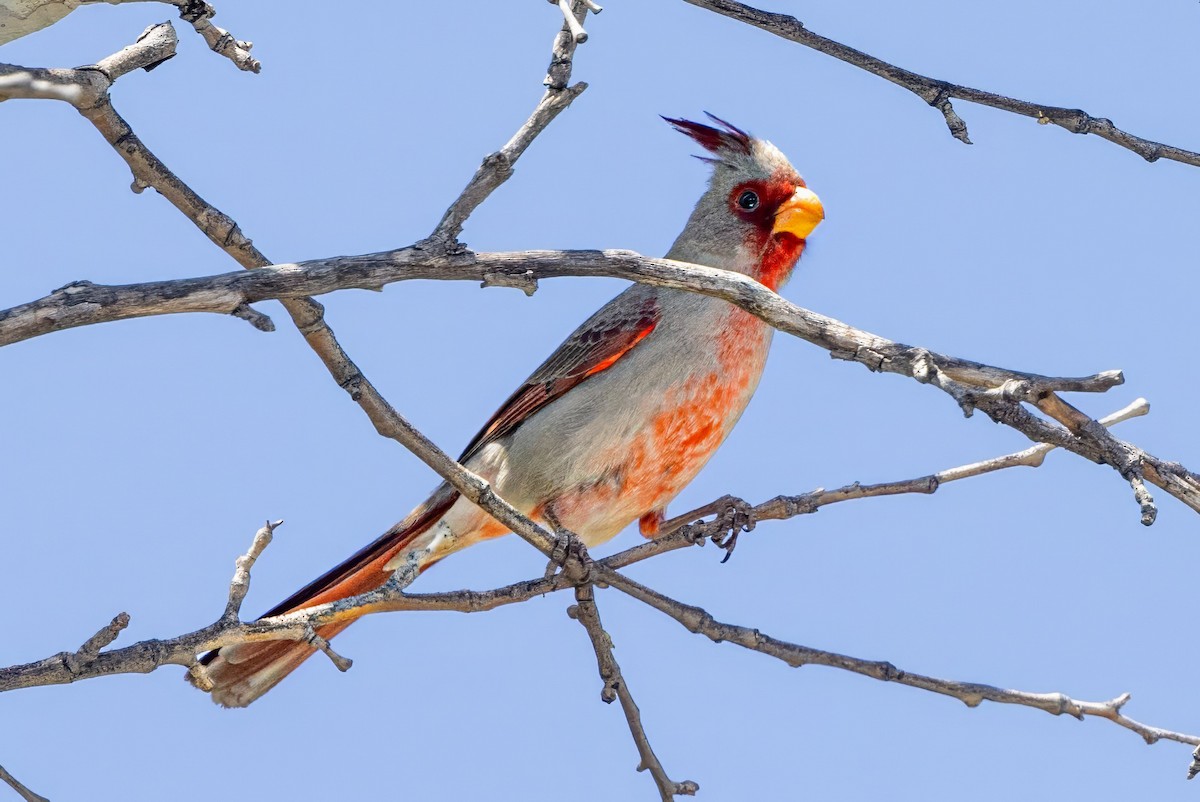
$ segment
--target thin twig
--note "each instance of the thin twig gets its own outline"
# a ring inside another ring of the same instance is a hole
[[[587,88],[587,83],[580,82],[568,87],[576,44],[581,41],[573,35],[568,25],[564,24],[563,30],[556,35],[552,48],[552,58],[550,70],[545,80],[547,89],[527,120],[501,149],[486,157],[466,187],[448,208],[430,236],[424,243],[424,247],[440,250],[453,247],[467,219],[483,201],[512,175],[514,164],[539,134]],[[568,20],[581,22],[589,9],[582,0],[576,0],[573,10],[565,0],[561,2]]]
[[[128,613],[122,612],[113,618],[111,622],[102,628],[86,641],[74,655],[78,658],[84,660],[93,658],[102,649],[112,644],[119,636],[120,632],[127,628],[131,620]]]
[[[619,699],[640,758],[637,771],[648,770],[655,782],[663,802],[670,802],[680,795],[694,796],[699,789],[698,784],[690,780],[679,782],[671,780],[652,748],[642,723],[640,711],[631,693],[614,656],[611,638],[603,628],[595,600],[593,588],[589,583],[575,587],[576,604],[568,609],[568,615],[581,623],[591,640],[602,682],[601,700],[608,704]]]
[[[77,675],[82,672],[83,667],[95,660],[100,651],[114,642],[122,631],[128,627],[131,619],[129,613],[121,612],[92,636],[77,650],[73,653],[63,653],[62,662],[65,669],[73,674]]]
[[[346,672],[352,667],[353,661],[337,653],[326,639],[316,632],[315,628],[310,626],[306,628],[304,641],[326,655],[339,671]]]
[[[951,106],[950,99],[961,99],[1032,118],[1042,124],[1052,124],[1078,134],[1094,134],[1133,152],[1150,162],[1163,158],[1200,167],[1200,153],[1146,139],[1119,129],[1108,119],[1095,117],[1082,110],[1037,104],[925,76],[899,67],[806,29],[800,21],[790,15],[765,11],[734,0],[684,0],[690,4],[723,15],[826,54],[892,82],[910,91],[941,112],[951,134],[964,143],[971,144],[966,125]]]
[[[255,534],[249,550],[235,561],[235,571],[230,584],[227,604],[222,617],[222,621],[238,622],[242,604],[249,590],[251,574],[250,573],[255,563],[272,540],[274,530],[283,524],[283,520],[272,522],[268,520]]]
[[[204,40],[212,51],[228,59],[241,70],[256,73],[261,72],[261,62],[254,58],[250,52],[254,44],[249,41],[239,40],[226,30],[214,25],[210,21],[216,12],[209,4],[200,0],[166,0],[179,7],[181,19],[189,23]],[[113,0],[101,0],[108,3]]]

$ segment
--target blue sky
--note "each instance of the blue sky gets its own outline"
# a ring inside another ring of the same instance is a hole
[[[1194,415],[1197,168],[1144,161],[1104,141],[958,102],[975,146],[952,140],[938,113],[901,89],[827,57],[678,2],[613,2],[578,53],[574,77],[592,86],[526,153],[515,174],[469,221],[463,237],[476,250],[619,247],[659,256],[669,247],[704,185],[695,147],[657,119],[714,112],[778,144],[821,197],[828,214],[785,295],[800,304],[894,339],[994,364],[1058,375],[1125,369],[1127,385],[1073,402],[1098,417],[1144,395],[1153,411],[1120,432],[1157,455],[1200,467]],[[246,613],[264,609],[401,518],[437,480],[420,462],[373,431],[270,302],[279,331],[266,335],[216,315],[154,318],[58,333],[0,350],[5,632],[0,664],[22,663],[75,647],[122,609],[133,617],[119,644],[191,631],[220,615],[234,559],[267,516],[288,521],[256,569]],[[725,566],[710,547],[667,556],[629,569],[631,576],[727,620],[810,646],[893,662],[915,672],[1100,701],[1129,690],[1128,716],[1171,729],[1200,732],[1194,670],[1196,514],[1159,491],[1159,522],[1143,529],[1129,490],[1111,470],[1057,453],[1039,470],[1020,469],[947,486],[934,496],[867,500],[756,528]],[[601,704],[592,650],[561,595],[481,615],[399,614],[364,620],[336,641],[356,665],[346,675],[315,659],[248,711],[221,711],[172,669],[0,696],[0,763],[51,800],[179,798],[654,799],[618,709]],[[152,73],[121,78],[113,100],[145,142],[199,193],[225,211],[277,262],[408,245],[429,232],[481,160],[510,137],[538,100],[557,12],[545,3],[467,3],[367,3],[341,8],[221,4],[216,22],[254,43],[263,74],[240,74],[180,24],[180,55]],[[1188,748],[1168,742],[1151,747],[1109,723],[986,704],[979,708],[824,668],[799,669],[698,637],[610,589],[599,593],[600,610],[657,752],[673,777],[698,780],[704,800],[881,795],[896,799],[1184,798]],[[1023,98],[1086,109],[1139,135],[1200,148],[1195,5],[1131,15],[1123,2],[771,4],[821,33],[916,71]],[[895,376],[878,376],[780,334],[758,394],[725,448],[672,508],[680,512],[729,492],[758,502],[780,493],[916,476],[1027,447],[1018,433],[959,413],[947,395]],[[155,193],[131,194],[127,168],[84,120],[62,103],[12,101],[1,106],[0,307],[23,303],[77,278],[116,283],[227,272],[235,266]],[[535,297],[458,282],[410,283],[322,298],[343,345],[403,414],[452,453],[569,330],[622,286],[614,280],[546,280]],[[4,47],[0,61],[47,66],[86,64],[117,50],[170,9],[142,3],[85,7],[54,27]],[[487,588],[541,573],[544,559],[509,537],[456,556],[420,580],[419,589]],[[600,553],[638,542],[627,532]]]

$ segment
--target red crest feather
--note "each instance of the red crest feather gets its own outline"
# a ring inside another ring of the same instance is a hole
[[[751,139],[748,133],[706,111],[708,118],[718,124],[719,128],[687,120],[662,117],[678,131],[687,135],[707,150],[717,155],[724,151],[733,151],[749,155],[751,148]]]

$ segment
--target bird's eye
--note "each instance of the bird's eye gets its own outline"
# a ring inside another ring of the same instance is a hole
[[[758,194],[750,190],[746,190],[738,197],[737,202],[738,207],[747,211],[752,211],[758,207],[760,203]]]

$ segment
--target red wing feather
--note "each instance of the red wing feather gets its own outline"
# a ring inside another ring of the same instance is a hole
[[[574,332],[523,384],[499,409],[469,443],[459,461],[463,462],[487,445],[514,431],[533,414],[586,379],[611,367],[654,330],[661,315],[656,299],[650,295],[630,314],[626,312],[616,314],[603,310]]]

